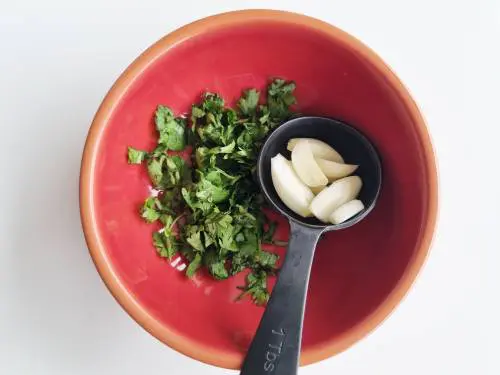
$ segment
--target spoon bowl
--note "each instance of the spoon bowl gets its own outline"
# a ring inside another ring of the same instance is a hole
[[[308,116],[293,119],[281,125],[268,136],[260,152],[257,164],[257,177],[262,191],[269,203],[284,216],[307,227],[314,228],[322,228],[328,231],[343,229],[355,224],[368,215],[375,205],[381,189],[382,174],[381,161],[377,151],[370,141],[360,132],[353,127],[341,121],[329,118]],[[305,218],[292,211],[282,202],[274,188],[271,176],[271,159],[280,152],[285,158],[290,159],[290,153],[287,149],[287,142],[293,138],[306,138],[304,137],[318,139],[332,146],[344,157],[346,163],[360,165],[355,174],[363,180],[363,186],[358,197],[363,203],[365,208],[362,212],[348,220],[337,225],[328,225],[313,217]]]
[[[326,232],[343,229],[356,224],[368,215],[375,205],[380,192],[382,180],[382,170],[380,158],[375,148],[367,138],[354,128],[338,120],[321,117],[301,117],[289,121],[277,128],[266,140],[260,152],[257,164],[257,176],[261,189],[269,203],[290,221],[290,237],[286,257],[267,306],[243,364],[241,375],[262,375],[270,373],[277,375],[297,375],[299,361],[306,296],[315,249],[321,235]],[[347,163],[360,165],[356,173],[364,182],[358,198],[365,204],[365,209],[345,222],[335,225],[328,225],[315,218],[305,218],[292,211],[282,202],[274,188],[271,176],[271,159],[279,153],[286,157],[291,156],[286,146],[290,139],[299,137],[315,138],[325,142],[333,147],[343,155]]]

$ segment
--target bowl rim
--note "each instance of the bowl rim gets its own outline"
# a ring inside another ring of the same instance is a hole
[[[403,299],[413,284],[428,255],[434,235],[438,208],[438,181],[436,161],[432,143],[425,121],[417,105],[406,88],[395,74],[377,54],[357,39],[336,27],[317,19],[297,13],[275,10],[258,9],[254,10],[241,10],[218,14],[195,21],[168,34],[152,45],[127,67],[108,92],[97,111],[89,130],[83,152],[80,175],[80,194],[79,199],[81,220],[85,238],[90,254],[100,276],[111,293],[124,310],[140,325],[156,338],[175,350],[204,363],[228,369],[239,369],[245,354],[236,354],[214,349],[184,336],[174,328],[166,326],[153,316],[136,300],[115,271],[111,262],[106,255],[105,247],[97,228],[93,191],[95,163],[97,159],[99,144],[108,121],[124,95],[137,77],[166,52],[182,42],[204,33],[229,27],[266,21],[281,24],[290,24],[299,25],[319,32],[334,40],[344,43],[372,65],[387,81],[404,103],[415,125],[422,153],[422,161],[427,173],[427,205],[416,251],[398,283],[382,303],[362,321],[336,338],[302,351],[300,363],[305,366],[325,359],[345,350],[370,333],[386,319]]]

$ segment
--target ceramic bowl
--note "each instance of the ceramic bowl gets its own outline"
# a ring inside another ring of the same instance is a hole
[[[253,10],[216,15],[185,26],[164,37],[148,49],[129,66],[112,87],[99,108],[90,129],[83,156],[80,186],[80,203],[83,228],[90,253],[103,280],[117,301],[141,326],[167,345],[195,359],[224,368],[239,368],[264,310],[248,301],[234,302],[239,292],[235,287],[243,284],[244,274],[222,281],[214,281],[202,273],[190,281],[184,275],[185,262],[178,257],[169,262],[157,256],[151,242],[152,226],[141,221],[136,210],[152,188],[144,168],[127,165],[126,147],[151,148],[155,140],[152,115],[158,103],[168,105],[177,113],[187,112],[203,90],[219,92],[230,103],[246,88],[255,87],[263,89],[270,78],[280,76],[297,82],[298,111],[305,114],[338,118],[356,127],[372,141],[381,155],[384,173],[381,194],[376,208],[362,223],[343,231],[328,233],[320,242],[313,267],[305,317],[301,364],[309,364],[339,353],[369,333],[389,315],[410,288],[427,255],[435,225],[437,206],[437,181],[435,160],[429,136],[422,116],[407,90],[396,76],[376,54],[356,39],[335,27],[307,16],[277,11]],[[287,224],[283,221],[278,236],[287,236]]]

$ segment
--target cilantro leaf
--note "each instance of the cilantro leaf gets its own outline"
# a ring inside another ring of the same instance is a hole
[[[184,201],[187,205],[192,211],[194,217],[199,212],[204,214],[210,212],[213,205],[211,202],[203,201],[199,200],[196,196],[196,187],[197,186],[193,185],[188,188],[182,188],[181,193]]]
[[[155,187],[162,187],[163,173],[163,164],[165,160],[165,156],[163,156],[158,159],[152,159],[148,161],[147,167],[149,176],[152,182]]]
[[[202,107],[205,112],[212,113],[220,113],[224,108],[224,100],[217,94],[208,92],[203,95],[203,99]]]
[[[214,154],[231,154],[234,150],[236,145],[234,140],[233,139],[230,143],[224,146],[220,147],[216,147],[211,150],[211,153]]]
[[[263,242],[268,243],[273,243],[273,238],[276,230],[277,224],[277,222],[275,221],[268,221],[266,218],[267,224],[267,228],[263,236]]]
[[[141,206],[140,212],[141,216],[146,222],[151,223],[159,219],[162,213],[158,211],[158,208],[156,203],[158,199],[154,197],[150,197],[145,200],[145,201],[142,207]]]
[[[160,256],[166,258],[171,259],[178,251],[179,246],[175,237],[170,230],[165,229],[163,232],[153,232],[153,243],[157,251]]]
[[[172,215],[176,214],[180,214],[183,209],[183,202],[180,189],[179,187],[175,187],[168,190],[164,190],[159,196],[156,205],[163,211],[167,213]]]
[[[173,231],[174,225],[181,216],[178,216],[175,220],[171,215],[161,214],[161,220],[165,227],[159,231],[153,233],[153,243],[159,255],[166,258],[170,259],[179,252],[180,244],[177,238],[177,234]]]
[[[186,120],[180,117],[176,118],[171,110],[167,107],[161,105],[157,107],[155,115],[155,122],[157,130],[159,133],[159,138],[158,143],[161,145],[165,145],[166,149],[176,151],[180,151],[184,149],[186,145]]]
[[[273,119],[276,125],[285,120],[291,115],[290,107],[297,102],[293,93],[296,87],[294,82],[288,82],[282,79],[275,79],[268,87],[268,106],[270,115]]]
[[[258,253],[257,260],[258,264],[265,269],[273,270],[276,268],[276,264],[279,258],[280,257],[276,254],[269,252],[265,251],[261,251]]]
[[[179,185],[185,181],[189,181],[190,175],[188,168],[184,160],[178,154],[173,156],[167,156],[165,159],[165,172],[162,180],[163,184],[166,188],[171,188]]]
[[[209,202],[214,203],[219,203],[225,200],[229,197],[229,191],[225,187],[216,185],[204,177],[197,185],[198,189],[196,193],[196,197],[200,200]]]
[[[201,236],[202,232],[198,231],[194,230],[196,231],[190,231],[192,232],[188,234],[190,235],[186,237],[186,242],[194,249],[201,252],[204,251],[204,246],[202,242]]]
[[[167,107],[162,105],[158,105],[155,114],[155,122],[157,131],[161,134],[161,133],[169,122],[174,121],[175,117],[171,109]]]
[[[192,278],[196,272],[202,265],[202,256],[198,253],[197,253],[192,261],[191,261],[186,270],[186,275],[190,278]]]
[[[217,279],[222,280],[222,279],[226,279],[229,277],[229,273],[225,267],[225,263],[222,259],[220,261],[212,263],[208,265],[210,273]]]
[[[235,253],[232,258],[231,260],[230,275],[234,275],[242,271],[249,266],[249,259],[245,257],[244,257],[239,253]]]
[[[203,118],[205,115],[205,111],[202,109],[194,105],[192,107],[192,118],[196,119],[201,118]],[[193,120],[192,120],[193,122],[195,121]]]
[[[239,244],[240,251],[242,255],[249,257],[252,256],[257,253],[260,249],[260,248],[257,235],[255,231],[247,229],[244,233],[245,240]]]
[[[158,144],[156,148],[149,154],[150,157],[157,158],[161,157],[162,155],[166,155],[167,148],[166,145],[162,144]]]
[[[165,144],[169,150],[177,151],[181,151],[185,148],[186,144],[186,123],[185,119],[178,118],[171,122],[167,124],[163,133],[162,134],[162,138],[166,138]]]
[[[270,294],[267,289],[267,273],[264,271],[255,271],[248,274],[246,280],[246,286],[242,287],[237,287],[243,291],[237,299],[240,299],[244,296],[248,294],[257,305],[262,305],[266,303],[269,299]]]
[[[210,273],[213,277],[219,280],[225,279],[229,277],[229,274],[225,266],[225,260],[219,258],[219,256],[212,250],[206,253],[205,252],[204,262]]]
[[[180,186],[181,184],[190,182],[191,178],[191,173],[189,168],[181,157],[177,155],[169,156],[163,155],[158,158],[153,158],[148,161],[148,173],[153,184],[156,188],[163,189],[169,189]]]
[[[246,90],[243,95],[238,102],[238,106],[242,114],[247,115],[245,116],[250,116],[255,114],[256,110],[259,100],[260,93],[254,89]]]
[[[129,146],[128,149],[128,163],[131,164],[140,164],[147,158],[148,154],[146,151],[139,150]]]

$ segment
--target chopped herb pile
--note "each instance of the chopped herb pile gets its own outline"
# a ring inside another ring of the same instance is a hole
[[[261,248],[263,242],[271,243],[276,224],[268,220],[261,210],[265,202],[253,177],[257,156],[266,134],[291,117],[290,107],[295,103],[294,90],[296,84],[275,78],[267,87],[267,103],[262,105],[259,91],[252,89],[245,91],[237,103],[237,108],[228,108],[219,94],[207,93],[202,95],[201,102],[192,106],[189,124],[184,117],[176,116],[167,106],[158,106],[154,117],[158,136],[157,147],[150,152],[128,147],[128,160],[130,164],[145,164],[152,183],[159,192],[158,196],[148,197],[140,209],[140,215],[147,223],[160,222],[162,228],[153,234],[152,241],[160,256],[170,259],[178,253],[182,254],[189,263],[185,274],[191,278],[200,268],[205,267],[213,278],[221,280],[250,268],[246,285],[239,288],[243,291],[240,296],[249,295],[256,304],[263,304],[268,300],[267,277],[275,272],[278,256]],[[183,150],[188,144],[193,147],[192,160],[185,160],[175,153]]]

